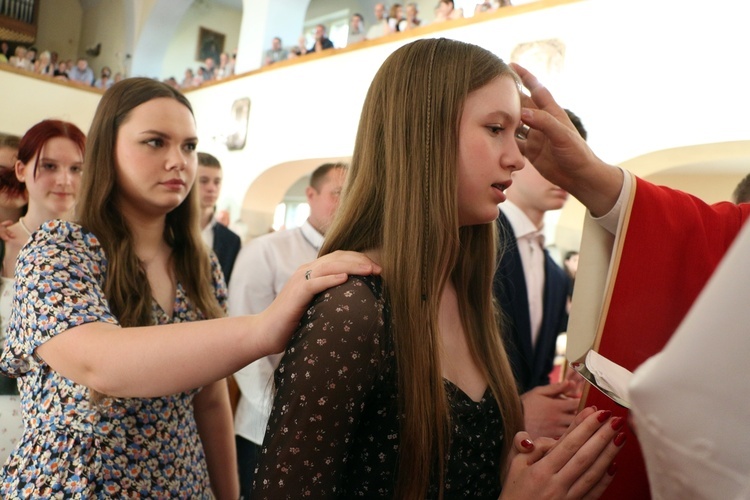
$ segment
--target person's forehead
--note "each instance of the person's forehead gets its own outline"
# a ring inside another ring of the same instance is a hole
[[[222,178],[222,169],[220,168],[202,165],[199,165],[198,170],[200,176],[215,178]]]
[[[145,133],[149,131],[156,131],[166,134],[174,139],[186,137],[193,139],[196,135],[194,118],[188,107],[174,98],[168,97],[157,97],[142,103],[130,110],[127,117],[122,123],[121,128],[127,127],[137,133]]]
[[[322,186],[331,186],[336,187],[340,185],[344,182],[346,175],[346,169],[340,168],[332,168],[326,175],[323,179]]]

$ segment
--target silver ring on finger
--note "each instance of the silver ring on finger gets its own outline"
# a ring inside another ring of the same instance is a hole
[[[305,274],[305,279],[310,281],[311,277],[312,270],[307,270]]]
[[[527,124],[522,124],[520,128],[517,130],[516,134],[516,138],[521,140],[525,140],[528,138],[529,130],[530,132],[530,128]]]

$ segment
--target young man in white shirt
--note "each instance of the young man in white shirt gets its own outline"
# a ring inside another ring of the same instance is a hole
[[[216,220],[216,204],[220,195],[222,179],[222,171],[220,163],[217,158],[207,153],[198,152],[198,172],[196,185],[199,192],[199,201],[201,209],[201,222],[202,237],[207,246],[213,250],[219,261],[226,283],[229,283],[233,269],[235,260],[241,248],[241,239],[238,235]]]
[[[237,259],[235,275],[229,290],[228,308],[230,316],[256,314],[268,307],[292,274],[301,265],[316,259],[324,237],[336,211],[348,167],[341,163],[328,163],[320,166],[312,174],[306,194],[311,214],[301,227],[264,235],[251,240],[241,251]],[[234,378],[240,390],[240,396],[235,415],[235,430],[241,491],[244,498],[249,498],[256,463],[273,400],[272,388],[274,371],[282,355],[278,354],[260,359],[234,374]]]

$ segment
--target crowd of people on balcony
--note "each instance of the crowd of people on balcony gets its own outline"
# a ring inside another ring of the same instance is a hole
[[[98,78],[85,57],[80,57],[75,61],[71,59],[61,60],[57,51],[44,50],[39,52],[35,46],[28,47],[21,45],[16,45],[11,55],[10,44],[3,40],[0,44],[0,64],[8,64],[13,67],[37,74],[51,77],[55,79],[106,90],[114,83],[122,79],[124,75],[120,71],[113,75],[110,66],[102,66]]]
[[[106,90],[114,83],[126,77],[121,71],[114,74],[109,66],[102,66],[98,78],[86,58],[60,60],[58,52],[47,50],[38,53],[37,47],[15,46],[14,51],[6,40],[0,43],[0,64],[7,63],[13,67],[62,80]],[[374,8],[374,23],[367,28],[363,14],[355,13],[350,18],[347,45],[406,31],[429,24],[420,18],[418,3],[412,2],[407,4],[395,3],[389,7],[384,3],[377,3]],[[237,54],[236,49],[232,54],[221,52],[218,59],[209,56],[197,67],[187,67],[181,80],[173,76],[163,81],[178,90],[194,88],[206,82],[224,79],[235,74],[235,65]],[[315,26],[313,44],[308,44],[307,36],[301,35],[296,45],[284,47],[281,37],[273,37],[270,49],[265,51],[262,65],[267,66],[283,60],[292,59],[306,54],[334,48],[334,44],[327,35],[327,28],[323,23]],[[455,7],[453,0],[439,0],[432,23],[444,22],[465,17],[463,9]],[[493,0],[476,3],[474,14],[489,12],[511,5],[511,0]]]
[[[423,26],[429,24],[419,17],[419,6],[415,1],[405,4],[395,3],[388,7],[386,3],[377,3],[374,7],[374,23],[367,28],[364,16],[359,13],[352,14],[349,23],[349,30],[346,44],[347,46],[367,40],[371,40]],[[281,38],[273,37],[271,48],[265,52],[263,64],[267,66],[282,60],[292,59],[308,53],[335,47],[334,44],[325,36],[326,26],[318,23],[315,28],[315,44],[311,47],[307,47],[307,40],[305,36],[301,36],[297,45],[289,48],[284,47]],[[440,0],[435,10],[433,24],[463,18],[464,14],[463,9],[455,7],[454,0]],[[512,5],[510,0],[493,0],[479,3],[475,6],[474,15],[495,11],[499,8]]]
[[[0,64],[7,64],[15,68],[69,82],[105,90],[126,76],[121,72],[113,73],[109,66],[102,66],[97,77],[95,72],[85,57],[80,57],[76,60],[70,59],[62,60],[56,51],[44,50],[40,52],[33,46],[16,45],[12,50],[9,42],[3,40],[0,44]],[[212,57],[207,58],[195,70],[187,68],[182,80],[178,82],[176,78],[170,77],[163,81],[176,89],[184,89],[193,88],[207,81],[218,80],[234,75],[236,52],[232,55],[226,52],[220,54],[217,61]]]
[[[231,55],[226,52],[220,52],[218,62],[212,57],[207,57],[202,64],[194,70],[190,67],[186,68],[183,78],[181,82],[177,82],[175,78],[169,78],[165,82],[179,89],[187,89],[196,87],[206,82],[224,79],[235,74],[236,51]]]

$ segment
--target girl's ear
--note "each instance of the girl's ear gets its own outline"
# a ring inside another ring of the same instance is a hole
[[[15,164],[15,171],[18,181],[25,183],[26,167],[26,166],[22,161],[18,160],[17,160]]]

